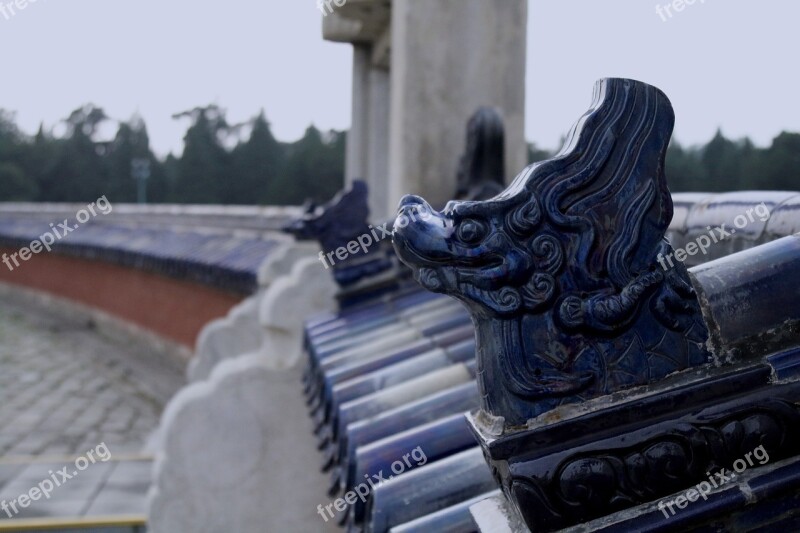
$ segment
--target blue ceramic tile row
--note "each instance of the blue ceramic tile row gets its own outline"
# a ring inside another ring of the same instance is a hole
[[[800,348],[794,348],[777,353],[769,357],[768,361],[773,368],[777,379],[784,380],[797,379],[800,375]]]
[[[195,281],[222,289],[240,293],[251,293],[256,287],[257,269],[264,259],[278,243],[278,239],[239,237],[228,234],[217,234],[170,230],[163,228],[147,228],[88,223],[55,240],[51,248],[56,253],[109,262],[120,265],[158,273],[179,279]],[[53,231],[46,222],[27,217],[0,216],[0,245],[13,248],[28,247],[33,240],[38,240],[49,231],[52,236]],[[56,226],[59,236],[64,232]]]
[[[725,193],[678,193],[673,195],[674,214],[666,236],[674,248],[685,249],[688,243],[702,244],[703,253],[690,255],[686,260],[687,266],[693,266],[800,232],[800,193],[789,191],[740,191]]]
[[[754,471],[741,482],[728,485],[716,490],[705,498],[694,501],[681,500],[681,507],[673,506],[671,511],[667,508],[659,509],[657,504],[650,504],[585,525],[585,531],[612,533],[651,532],[666,532],[690,529],[694,531],[709,532],[718,531],[797,531],[800,521],[796,515],[798,500],[796,488],[800,478],[800,460],[794,458],[769,468]],[[698,524],[707,524],[698,528]]]
[[[462,413],[477,409],[479,394],[474,374],[465,381],[451,382],[445,376],[459,367],[475,372],[475,333],[463,307],[452,300],[409,286],[366,303],[307,318],[304,331],[310,362],[304,381],[322,457],[322,469],[331,472],[330,498],[332,503],[352,492],[367,475],[389,470],[402,455],[418,447],[427,455],[423,468],[415,466],[387,485],[371,490],[365,504],[360,499],[343,511],[324,515],[343,524],[375,532],[440,518],[430,514],[430,505],[450,511],[442,518],[449,526],[470,518],[465,501],[473,502],[497,487]],[[776,469],[768,468],[753,472],[751,486],[759,485],[759,506],[748,507],[735,483],[667,519],[655,502],[592,524],[600,531],[672,531],[676,525],[697,524],[722,518],[724,513],[734,512],[733,524],[750,524],[782,513],[772,507],[795,505],[796,463],[778,463],[785,456],[775,453]],[[706,391],[711,398],[768,383],[773,375],[782,380],[795,379],[798,374],[798,349],[791,349],[770,356],[768,363],[731,376],[727,385],[702,383],[671,391],[663,408],[668,412],[692,401],[705,402],[699,391]],[[604,422],[577,420],[561,433],[549,433],[556,449],[603,426],[620,427],[646,413],[645,419],[654,418],[661,396],[629,406],[621,402],[618,408],[635,410],[635,415],[602,413]],[[751,251],[760,254],[787,247],[782,240]],[[442,375],[441,387],[433,391],[424,387],[423,380]],[[765,289],[766,298],[782,291]],[[739,276],[750,279],[740,267],[735,269]],[[733,319],[727,311],[722,318]],[[723,279],[729,289],[734,284]],[[777,306],[785,314],[786,305]],[[402,337],[413,331],[414,337]]]
[[[410,470],[392,484],[393,489],[378,487],[371,496],[373,505],[361,500],[331,518],[348,527],[379,531],[425,516],[435,509],[446,508],[498,488],[463,414],[478,407],[479,394],[475,379],[475,331],[465,308],[455,300],[422,290],[417,286],[404,286],[392,293],[340,311],[312,316],[306,322],[304,334],[310,361],[305,376],[305,389],[322,456],[322,470],[331,472],[330,497],[347,497],[369,474],[398,468],[397,459],[414,451],[425,459],[405,465]],[[444,518],[447,524],[470,520],[468,506],[462,505]],[[444,474],[452,475],[460,471],[455,480],[439,483]]]

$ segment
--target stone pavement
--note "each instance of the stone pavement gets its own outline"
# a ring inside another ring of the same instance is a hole
[[[161,410],[167,400],[183,383],[182,371],[177,366],[161,365],[156,369],[146,358],[147,346],[137,346],[128,339],[116,339],[97,329],[90,319],[57,314],[26,302],[0,301],[0,421],[0,456],[41,455],[80,455],[103,441],[116,453],[139,453],[148,437],[157,426]]]
[[[99,325],[79,307],[65,313],[64,303],[43,301],[5,287],[0,293],[0,459],[0,500],[15,500],[64,467],[77,474],[54,490],[50,498],[42,498],[17,512],[0,510],[0,530],[5,531],[10,517],[25,520],[98,517],[144,516],[144,499],[150,483],[152,462],[144,451],[158,424],[161,412],[167,401],[184,383],[183,365],[154,352],[152,345],[125,332]],[[95,450],[96,461],[81,470],[76,467],[76,458],[86,455]],[[110,455],[99,456],[96,451],[102,442]]]
[[[88,464],[80,463],[84,470],[78,470],[73,458],[33,460],[26,463],[0,460],[0,502],[6,502],[5,508],[0,511],[0,532],[5,519],[12,518],[19,520],[100,517],[145,517],[145,495],[150,485],[152,466],[150,459],[126,460],[119,461],[113,458],[113,450],[109,448],[112,454],[111,459]],[[47,498],[40,496],[23,508],[19,503],[20,495],[29,494],[31,489],[43,486],[47,491],[51,488],[44,481],[56,479],[61,486],[53,484]],[[60,472],[67,467],[65,472],[69,479],[64,480]]]

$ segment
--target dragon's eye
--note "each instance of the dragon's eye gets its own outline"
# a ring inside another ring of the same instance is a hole
[[[487,227],[483,222],[472,219],[465,219],[458,225],[457,235],[458,239],[465,243],[469,243],[470,244],[475,243],[483,239],[487,233]]]

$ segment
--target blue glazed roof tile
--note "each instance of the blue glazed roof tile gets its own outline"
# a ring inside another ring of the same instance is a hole
[[[134,267],[181,279],[193,280],[238,293],[250,293],[255,289],[257,269],[269,253],[284,237],[276,235],[273,239],[268,232],[260,237],[245,237],[204,232],[178,231],[166,228],[146,228],[120,224],[97,224],[87,223],[57,241],[52,247],[54,252],[73,256],[106,261],[124,266]],[[0,215],[0,244],[10,247],[25,247],[51,230],[48,222],[35,216]]]

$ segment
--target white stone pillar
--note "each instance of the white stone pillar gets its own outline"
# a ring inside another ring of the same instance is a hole
[[[388,218],[394,211],[394,206],[389,210],[389,189],[388,185],[389,173],[389,119],[390,97],[390,75],[388,69],[372,66],[369,75],[369,123],[367,143],[367,151],[368,157],[366,178],[369,188],[369,194],[368,199],[372,221],[381,221]]]
[[[481,105],[495,106],[503,112],[506,135],[506,173],[509,180],[527,164],[524,136],[524,107],[527,10],[527,0],[394,0],[392,4],[391,35],[391,87],[388,209],[393,210],[404,193],[420,194],[430,201],[439,203],[451,199],[455,191],[458,160],[464,148],[464,133],[468,118]]]
[[[345,185],[349,186],[356,179],[365,179],[367,172],[367,141],[369,137],[369,86],[371,47],[367,45],[353,45],[352,107],[351,112],[351,124],[346,142]]]

